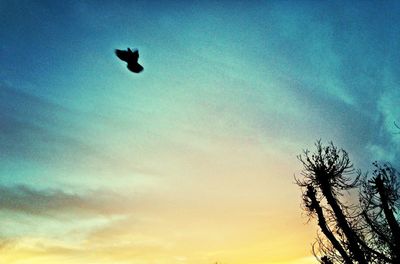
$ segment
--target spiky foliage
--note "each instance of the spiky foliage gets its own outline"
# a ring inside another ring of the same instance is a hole
[[[374,169],[371,177],[365,175],[360,193],[360,201],[362,208],[363,216],[365,223],[365,228],[369,230],[368,237],[370,243],[374,249],[382,254],[383,263],[388,263],[383,260],[383,256],[395,263],[400,263],[400,229],[398,215],[400,207],[400,174],[388,163],[379,163],[375,161],[373,164]]]
[[[354,194],[355,187],[359,187],[361,183],[360,181],[361,173],[354,170],[354,169],[347,152],[343,149],[339,149],[332,143],[325,146],[318,140],[315,145],[316,151],[312,153],[306,149],[298,158],[304,167],[300,177],[296,179],[296,183],[303,189],[303,206],[309,217],[313,217],[317,218],[320,230],[313,248],[314,255],[325,256],[318,259],[320,263],[382,263],[375,260],[383,254],[370,246],[368,231],[360,220],[362,213],[362,209],[359,204],[350,203],[351,199],[344,199],[344,195],[349,193]],[[386,257],[385,260],[391,260]]]

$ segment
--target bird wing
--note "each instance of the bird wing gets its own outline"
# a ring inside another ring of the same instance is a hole
[[[137,49],[133,51],[132,56],[132,60],[133,60],[137,61],[139,57],[139,53]]]
[[[120,50],[116,49],[115,52],[116,56],[120,59],[127,62],[129,59],[129,55],[130,55],[128,51]]]

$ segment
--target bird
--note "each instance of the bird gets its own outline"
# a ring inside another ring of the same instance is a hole
[[[143,67],[138,63],[139,53],[139,52],[136,48],[133,52],[130,48],[127,48],[127,50],[123,50],[115,49],[115,53],[118,58],[123,61],[127,62],[127,68],[131,71],[135,73],[140,73],[143,69]]]

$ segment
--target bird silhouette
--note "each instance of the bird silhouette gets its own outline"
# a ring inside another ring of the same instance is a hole
[[[127,62],[127,68],[131,71],[135,73],[140,73],[143,69],[143,67],[138,63],[139,53],[137,49],[136,48],[133,52],[129,47],[127,50],[128,51],[122,50],[120,50],[116,49],[115,52],[116,56],[121,60]]]

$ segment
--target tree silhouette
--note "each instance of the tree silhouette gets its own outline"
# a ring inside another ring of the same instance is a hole
[[[387,164],[381,166],[376,162],[374,163],[375,169],[371,178],[367,174],[362,175],[360,171],[355,171],[346,151],[342,149],[338,149],[333,143],[323,146],[320,140],[315,143],[316,150],[313,154],[306,150],[298,158],[303,166],[301,177],[296,178],[296,183],[303,189],[303,206],[309,217],[317,219],[320,231],[313,246],[314,255],[323,257],[317,257],[320,263],[357,263],[361,264],[372,263],[399,263],[400,245],[400,233],[399,222],[395,215],[399,207],[399,193],[398,174],[394,168]]]
[[[400,263],[400,227],[399,222],[396,218],[396,212],[400,207],[400,183],[399,185],[400,175],[391,165],[386,163],[382,165],[377,162],[373,163],[374,168],[371,179],[366,178],[363,182],[360,194],[360,199],[362,207],[362,211],[366,226],[366,228],[370,230],[369,237],[371,244],[385,254],[391,256],[393,263]]]

